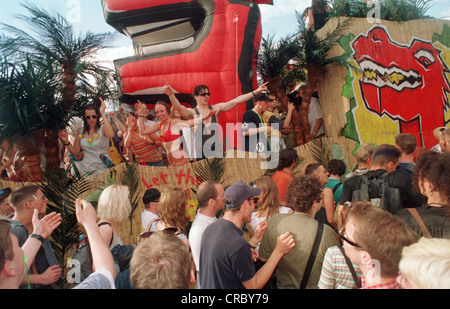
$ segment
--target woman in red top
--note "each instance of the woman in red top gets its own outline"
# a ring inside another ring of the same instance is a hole
[[[135,108],[139,116],[139,126],[141,134],[145,135],[160,131],[159,137],[166,152],[169,163],[172,166],[190,163],[189,155],[181,148],[181,128],[187,126],[192,127],[211,117],[216,111],[212,109],[205,117],[198,117],[189,120],[173,119],[169,117],[170,113],[170,109],[167,103],[163,101],[157,101],[155,105],[155,112],[156,116],[160,121],[160,123],[153,124],[152,126],[145,126],[144,121],[147,116],[144,108],[144,104],[139,101],[135,104]]]
[[[148,135],[141,135],[138,125],[138,118],[136,114],[130,113],[127,118],[128,131],[124,133],[124,146],[132,151],[136,163],[140,164],[144,164],[150,166],[163,166],[162,156],[157,147],[161,146],[161,142],[155,133],[152,133]]]

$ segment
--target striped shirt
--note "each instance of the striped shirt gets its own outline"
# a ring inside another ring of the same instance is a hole
[[[356,289],[357,287],[349,268],[342,253],[336,245],[327,249],[324,259],[321,274],[318,285],[320,289]],[[360,268],[356,263],[352,263],[356,273],[359,278],[363,277],[362,276],[362,272]]]
[[[362,285],[362,289],[400,289],[400,284],[395,280],[392,281],[387,283],[382,284],[378,284],[367,286],[364,276],[362,276],[361,281]]]
[[[162,158],[162,157],[154,145],[151,145],[146,142],[144,137],[143,136],[139,136],[139,138],[135,138],[134,134],[132,137],[132,141],[131,150],[133,151],[135,158],[136,163],[140,164],[142,163],[153,162],[157,162],[163,159]]]

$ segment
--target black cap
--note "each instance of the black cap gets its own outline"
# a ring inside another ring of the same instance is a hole
[[[158,201],[161,195],[160,191],[154,188],[149,188],[151,189],[146,190],[143,196],[142,200],[145,206],[151,202],[153,202]]]
[[[271,102],[275,100],[270,98],[269,98],[266,93],[259,93],[261,94],[257,94],[253,99],[253,102],[264,101]]]

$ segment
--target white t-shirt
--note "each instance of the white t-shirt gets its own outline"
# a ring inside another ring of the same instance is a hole
[[[313,133],[316,121],[318,119],[323,117],[318,99],[314,97],[311,97],[309,109],[308,114],[308,122],[310,126],[310,130],[311,134]],[[323,123],[322,123],[318,130],[316,135],[320,135],[325,133]]]
[[[144,210],[141,215],[142,229],[142,231],[146,231],[145,230],[149,224],[153,219],[156,219],[160,217],[154,213],[147,210]]]
[[[199,261],[201,246],[201,242],[203,233],[207,226],[208,226],[212,223],[218,219],[215,217],[211,217],[201,214],[199,211],[196,215],[191,227],[189,234],[189,242],[194,261],[198,272],[199,270]]]

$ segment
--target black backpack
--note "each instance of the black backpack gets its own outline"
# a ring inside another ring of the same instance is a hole
[[[352,202],[356,202],[363,201],[370,202],[374,205],[391,213],[393,213],[402,207],[400,192],[398,188],[392,188],[386,180],[388,173],[387,171],[380,175],[367,176],[366,174],[360,175],[359,176],[362,180],[360,187],[358,190],[353,191],[352,198]]]

